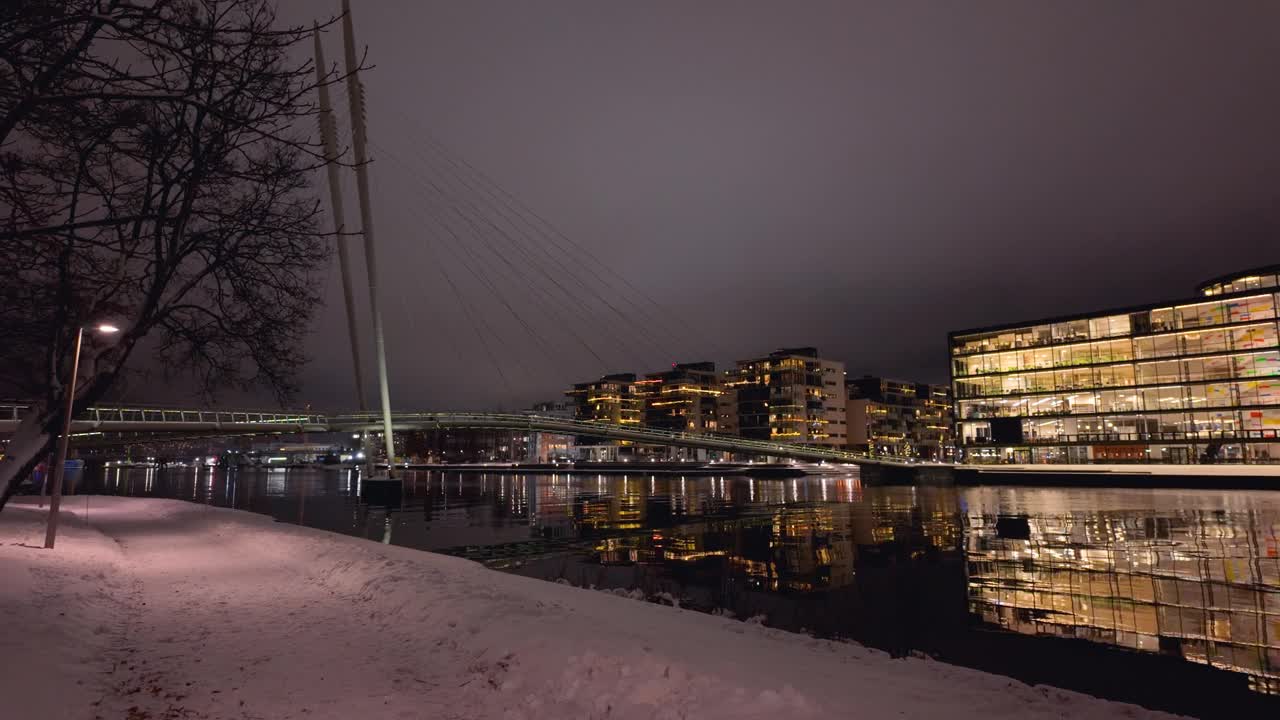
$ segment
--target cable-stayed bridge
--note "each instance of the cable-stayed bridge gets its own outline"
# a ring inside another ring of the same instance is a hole
[[[330,432],[364,432],[382,429],[382,415],[373,413],[329,414],[250,410],[219,410],[125,406],[94,406],[77,415],[72,424],[72,432],[82,441],[98,435],[96,443],[126,445],[194,436],[207,437]],[[585,421],[534,414],[471,412],[392,412],[392,429],[402,431],[453,428],[493,429],[587,436],[661,446],[713,450],[807,461],[846,462],[864,464],[895,464],[841,449],[762,441],[721,434],[677,432],[637,426]],[[0,405],[0,434],[15,430],[29,407],[20,404]]]
[[[439,139],[418,118],[405,116],[392,105],[383,108],[399,119],[378,128],[386,145],[371,140],[366,128],[364,88],[359,78],[350,12],[343,13],[346,89],[319,82],[320,129],[326,157],[347,159],[355,173],[360,229],[347,225],[343,212],[347,173],[331,162],[327,169],[333,230],[337,246],[354,381],[351,390],[358,413],[336,414],[98,405],[77,413],[69,427],[79,443],[122,444],[175,438],[347,431],[382,431],[387,459],[394,466],[393,431],[450,428],[499,429],[582,436],[671,447],[695,448],[809,461],[884,462],[837,447],[771,442],[712,432],[681,432],[630,424],[522,413],[392,412],[390,366],[396,366],[396,386],[439,387],[440,376],[473,382],[476,391],[501,391],[502,399],[476,395],[471,399],[499,404],[541,388],[565,388],[577,381],[634,370],[658,370],[674,359],[695,360],[727,355],[706,330],[710,324],[670,310],[619,271],[617,258],[600,259],[587,244],[573,239]],[[379,269],[373,226],[375,203],[382,214],[398,217],[396,262]],[[429,332],[435,346],[453,351],[431,353],[432,378],[414,377],[413,352],[394,340]],[[372,333],[380,404],[368,395],[361,350]],[[363,254],[371,322],[358,320],[356,270]],[[0,405],[0,433],[16,431],[27,410],[26,405]],[[319,34],[315,46],[317,73],[327,67]],[[350,146],[340,148],[338,136],[350,137]],[[348,105],[345,121],[333,108]],[[371,175],[374,161],[386,161]],[[384,335],[383,317],[392,322]]]

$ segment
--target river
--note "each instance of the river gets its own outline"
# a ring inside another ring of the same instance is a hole
[[[380,504],[361,502],[356,471],[316,469],[90,468],[67,503],[87,503],[92,517],[92,493],[168,497],[268,514],[279,520],[410,547],[459,555],[501,570],[734,617],[825,637],[853,639],[894,654],[928,657],[1203,718],[1280,713],[1280,492],[1000,487],[954,488],[864,487],[857,474],[768,481],[738,476],[510,474],[406,471],[402,499]]]

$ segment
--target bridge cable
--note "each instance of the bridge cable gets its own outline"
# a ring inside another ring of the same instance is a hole
[[[649,314],[625,293],[617,293],[616,284],[610,284],[588,264],[582,262],[567,249],[556,235],[571,243],[562,233],[550,234],[545,227],[555,228],[525,207],[509,193],[467,162],[451,153],[428,132],[424,132],[428,149],[441,159],[430,164],[438,166],[441,160],[451,168],[451,174],[481,196],[481,201],[493,208],[515,229],[514,217],[532,232],[543,238],[544,242],[531,242],[564,272],[575,280],[626,323],[634,327],[638,335],[645,336],[655,345],[661,345],[648,332],[647,328],[652,325],[664,330],[680,344],[684,344],[676,333]],[[638,322],[627,315],[547,248],[548,244],[573,262],[580,265],[602,286],[610,288],[616,295],[639,312],[648,317],[649,323]],[[633,285],[583,248],[572,243],[581,253],[617,277],[634,290]],[[668,347],[659,348],[667,357],[672,356]],[[402,113],[396,111],[399,116],[417,124]],[[529,237],[528,232],[522,232],[522,236]],[[547,227],[539,226],[538,220]],[[428,159],[419,152],[419,156]],[[662,308],[650,299],[657,307]]]
[[[521,230],[514,217],[531,230],[544,236],[527,219],[514,212],[509,205],[501,206],[491,193],[487,196],[459,169],[459,165],[436,151],[437,160],[418,151],[418,156],[429,167],[454,184],[470,192],[470,198],[466,197],[466,192],[460,193],[460,201],[466,203],[476,215],[517,249],[527,261],[577,305],[585,305],[579,297],[557,280],[553,274],[556,269],[567,278],[571,278],[597,301],[611,311],[664,358],[672,355],[670,347],[650,333],[646,324],[631,317],[568,265],[558,256],[547,249],[547,242],[539,242],[526,231]],[[551,271],[530,249],[530,245],[556,266]],[[495,217],[505,222],[512,232],[503,229]],[[478,202],[492,214],[483,213]],[[607,330],[612,324],[607,322],[603,325]],[[639,360],[643,358],[628,350]],[[516,238],[524,239],[524,243],[518,242]],[[625,346],[629,344],[617,338]]]
[[[482,329],[487,329],[496,338],[500,337],[489,327],[483,317],[476,318],[471,304],[459,290],[445,263],[438,262],[430,246],[423,244],[428,256],[429,263],[453,290],[453,297],[455,302],[461,310],[486,357],[497,373],[504,388],[509,395],[513,394],[509,379],[482,333]],[[338,127],[334,129],[341,134],[345,129],[346,119],[335,115],[334,119]],[[349,188],[345,172],[340,177],[340,190],[344,195],[348,194]],[[452,343],[459,365],[464,365],[465,361],[461,354],[460,343]],[[412,323],[416,325],[416,316],[405,309]],[[375,185],[382,185],[379,175],[375,174],[373,178]],[[399,294],[402,308],[406,307],[402,289]],[[449,327],[448,332],[457,339],[453,328]],[[383,153],[388,157],[395,157],[389,153]],[[386,197],[382,193],[378,193],[377,197]],[[447,327],[449,323],[440,323]],[[344,99],[339,97],[340,102]]]
[[[436,215],[425,211],[414,204],[410,204],[410,211],[428,225],[433,225],[443,230],[453,240],[460,252],[447,243],[441,242],[440,246],[449,251],[476,280],[489,291],[490,297],[497,300],[507,311],[509,316],[524,329],[548,358],[554,360],[552,353],[543,340],[521,313],[512,304],[505,293],[494,283],[485,269],[483,261],[475,255],[450,224]],[[389,160],[412,172],[414,171],[397,158],[395,154],[387,152],[384,148],[379,148]],[[490,332],[501,341],[502,337],[490,328]],[[435,232],[436,237],[442,240],[445,236]],[[457,284],[450,286],[457,292]],[[463,257],[464,254],[470,257],[470,261]],[[525,374],[532,377],[525,368]]]
[[[507,376],[489,344],[484,338],[483,329],[487,329],[495,338],[499,337],[488,324],[482,316],[476,318],[474,308],[463,293],[457,290],[457,285],[449,271],[448,265],[436,260],[434,252],[428,244],[421,243],[428,255],[428,262],[435,270],[454,291],[451,295],[467,320],[467,324],[475,335],[476,339],[485,355],[494,369],[507,392],[511,394],[511,381]],[[461,351],[457,351],[458,360],[462,361]],[[376,178],[374,184],[382,184]],[[386,197],[380,193],[379,197]]]
[[[545,218],[530,208],[486,174],[458,154],[453,152],[420,122],[392,107],[392,112],[418,127],[427,144],[448,162],[468,172],[482,184],[488,187],[490,195],[499,199],[510,210],[528,222],[532,217],[532,225],[557,249],[568,257],[574,257],[564,246],[572,247],[645,301],[659,312],[671,318],[700,343],[707,341],[678,314],[667,309],[625,277],[600,260],[586,248],[566,235]],[[676,337],[672,331],[624,293],[618,294],[639,312]],[[587,263],[582,266],[603,285],[607,285],[606,281]]]
[[[438,262],[433,257],[433,262],[446,277],[446,281],[455,292],[455,298],[464,308],[464,314],[468,316],[469,320],[487,354],[498,369],[505,387],[510,387],[509,378],[501,369],[488,344],[479,332],[480,327],[485,330],[499,343],[503,342],[502,335],[496,331],[477,307],[466,301],[466,296],[447,273],[447,264]],[[490,289],[492,293],[499,294],[489,281],[482,267],[478,270],[462,259],[464,268]],[[429,220],[420,212],[417,204],[409,204],[410,210],[421,220],[426,220],[428,224],[433,221],[439,223],[434,217]],[[517,359],[515,364],[527,378],[535,377],[524,364]],[[397,155],[379,147],[385,158],[392,162],[399,163]],[[430,245],[423,243],[424,249],[430,254]],[[457,255],[446,245],[441,245],[452,254]]]
[[[452,187],[447,191],[437,183],[401,161],[399,154],[375,145],[385,158],[403,167],[434,193],[437,205],[446,204],[453,215],[468,225],[483,247],[503,264],[534,293],[532,297],[546,308],[588,353],[606,369],[610,366],[591,345],[574,330],[574,323],[565,323],[556,306],[558,298],[554,291],[545,289],[517,267],[492,243],[477,221],[485,224],[504,239],[526,261],[569,300],[562,302],[574,316],[590,323],[584,314],[587,303],[556,279],[543,262],[516,238],[521,238],[533,245],[565,274],[616,314],[625,324],[633,327],[655,345],[661,345],[647,331],[644,323],[637,321],[612,303],[578,273],[574,271],[545,246],[549,243],[567,257],[573,258],[569,251],[556,239],[555,234],[573,246],[633,290],[643,295],[635,286],[557,230],[546,220],[524,207],[519,201],[464,160],[456,159],[440,143],[433,141],[431,148],[453,171],[449,171],[414,148],[419,157],[446,182],[452,179]],[[548,358],[554,360],[542,337],[516,309],[485,271],[485,263],[467,244],[449,221],[428,210],[432,224],[445,231],[463,251],[458,253],[446,243],[444,235],[435,233],[442,248],[448,251],[489,291],[491,299],[496,298],[509,314],[530,336]],[[477,308],[466,300],[466,295],[449,273],[446,264],[433,257],[433,262],[445,279],[490,361],[498,370],[509,389],[509,383],[481,330],[481,326],[501,342],[501,336],[476,312]],[[505,230],[491,217],[485,214],[472,198],[480,202],[515,231],[515,236]],[[626,342],[614,335],[612,324],[605,322],[604,332],[615,337],[626,355],[635,355]],[[652,315],[624,293],[618,293],[635,310],[652,319]],[[537,234],[546,239],[547,243],[539,243],[527,233],[521,231],[512,217]],[[607,282],[588,264],[580,265],[601,284]],[[470,198],[457,189],[459,184],[474,193]],[[673,337],[677,335],[658,321],[654,323]],[[643,296],[657,308],[663,310],[651,297]],[[424,243],[426,251],[434,256],[429,243]],[[467,170],[479,180],[468,180]],[[667,348],[659,347],[659,351],[669,354]],[[468,262],[463,254],[469,256],[473,262]],[[529,375],[528,369],[522,367],[524,374]],[[413,213],[421,216],[416,206]],[[555,235],[549,234],[546,228],[550,228]],[[478,185],[487,183],[487,189]]]
[[[583,309],[588,305],[556,278],[554,274],[529,249],[525,244],[521,243],[468,198],[460,197],[451,206],[455,213],[470,225],[473,231],[489,251],[503,263],[519,272],[504,255],[487,242],[485,233],[478,223],[484,223],[495,233],[504,239],[508,245],[562,294],[564,299],[553,292],[539,287],[534,279],[523,273],[522,278],[530,288],[537,291],[551,303],[561,303],[571,314],[589,324],[590,318]],[[628,341],[615,333],[611,323],[605,322],[602,329],[623,349],[625,354],[636,358],[640,357]],[[571,324],[566,326],[569,332],[583,345],[588,345],[576,332]],[[566,275],[579,279],[566,268]],[[459,202],[465,202],[468,207],[459,206]],[[449,174],[441,182],[448,182]],[[438,171],[435,165],[427,165]]]
[[[539,334],[533,331],[531,327],[506,299],[504,295],[482,270],[477,276],[527,330],[535,340],[545,348],[545,342]],[[448,194],[433,180],[423,176],[415,169],[405,164],[383,149],[385,153],[405,169],[414,175],[416,179],[438,197],[437,204],[448,201]],[[485,267],[484,261],[475,254],[449,223],[433,216],[434,223],[445,229],[453,239],[471,258],[481,268]],[[518,278],[524,274],[507,258],[493,247],[472,223],[477,237],[485,248]],[[607,368],[608,364],[594,348],[576,333],[570,324],[568,329],[585,349],[603,366]],[[456,206],[447,207],[463,222],[471,222],[469,218]],[[528,281],[528,277],[524,276],[525,283],[533,289],[541,290]],[[551,312],[556,312],[553,306]]]
[[[482,347],[502,379],[505,387],[510,388],[509,378],[503,370],[495,355],[489,342],[485,340],[481,330],[485,331],[498,343],[503,343],[503,335],[494,328],[479,309],[469,301],[466,294],[449,273],[447,263],[441,262],[429,243],[419,243],[424,251],[428,254],[430,263],[435,265],[451,290],[456,302],[463,310],[464,317],[475,333]],[[475,269],[464,259],[459,263],[482,284],[487,284],[487,278],[481,278]],[[524,376],[532,379],[533,375],[523,363],[517,360],[516,365]],[[411,205],[413,214],[426,225],[432,221],[418,211],[415,206]],[[455,250],[442,243],[441,247],[456,257]]]

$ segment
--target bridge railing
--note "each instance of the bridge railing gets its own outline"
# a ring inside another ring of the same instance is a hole
[[[101,405],[87,408],[76,416],[76,422],[96,424],[107,423],[132,423],[180,425],[231,426],[240,424],[324,427],[328,425],[328,417],[322,414],[289,412],[285,411],[184,409],[149,407],[142,405],[117,406]],[[31,409],[29,404],[11,403],[0,405],[0,421],[20,422]]]
[[[160,409],[140,407],[92,407],[85,410],[77,419],[93,422],[132,422],[178,424],[225,425],[250,424],[257,425],[269,425],[273,424],[292,425],[327,426],[327,417],[319,414],[228,410],[200,410]]]
[[[21,420],[21,418],[28,410],[30,406],[18,404],[0,404],[0,420],[13,421],[15,422]]]
[[[392,415],[393,426],[417,428],[446,427],[477,427],[517,429],[565,434],[596,436],[645,443],[692,446],[815,460],[850,461],[869,460],[868,455],[831,447],[771,442],[718,433],[688,432],[526,413],[441,412],[397,412]],[[376,429],[381,427],[381,416],[374,413],[331,415],[282,411],[240,410],[211,410],[149,407],[142,405],[97,405],[77,415],[76,424],[82,428],[122,428],[143,426],[163,430],[202,429],[233,430],[239,427],[258,432],[265,427],[280,426],[282,432],[304,429],[311,430]],[[22,403],[0,404],[0,425],[16,425],[30,410],[30,405]]]
[[[392,415],[393,424],[456,426],[473,423],[477,426],[493,426],[497,424],[507,427],[585,435],[631,439],[638,441],[651,440],[659,444],[684,441],[721,445],[726,449],[758,452],[767,455],[802,453],[834,460],[867,459],[867,455],[829,447],[787,444],[743,438],[738,436],[716,433],[694,433],[595,421],[588,421],[529,413],[488,413],[428,412],[405,413],[401,412]],[[332,416],[329,421],[334,425],[358,425],[377,426],[381,421],[381,416],[372,412]]]

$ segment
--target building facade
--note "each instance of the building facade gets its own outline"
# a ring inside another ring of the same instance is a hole
[[[543,463],[573,460],[577,457],[576,440],[573,435],[539,432],[532,432],[528,434],[527,449],[527,461]],[[548,401],[534,404],[527,412],[539,416],[574,420],[576,413],[576,403],[566,401]]]
[[[528,434],[518,431],[472,428],[447,428],[443,429],[414,430],[396,434],[396,441],[401,455],[405,460],[415,463],[446,463],[522,462],[528,460]]]
[[[716,432],[719,428],[717,405],[719,397],[722,393],[720,379],[713,362],[675,363],[670,370],[647,374],[644,379],[636,382],[636,390],[643,403],[643,424],[647,427],[672,431],[695,432]]]
[[[737,368],[727,372],[724,381],[725,399],[719,405],[722,429],[742,437],[777,442],[839,447],[847,445],[847,429],[843,363],[818,357],[816,348],[782,348],[762,358],[737,362]]]
[[[566,394],[574,403],[576,420],[593,421],[625,425],[640,425],[643,415],[643,400],[637,389],[637,376],[632,373],[618,373],[604,376],[596,381],[575,384]]]
[[[847,397],[848,445],[850,449],[880,455],[940,461],[951,460],[954,455],[950,390],[947,386],[908,382],[869,376],[846,381]]]
[[[918,457],[945,462],[954,461],[956,455],[955,428],[952,391],[948,385],[932,384],[919,384],[917,388],[918,405],[916,411],[915,439]]]
[[[1277,326],[1279,265],[1212,280],[1198,287],[1198,297],[1179,301],[949,333],[957,440],[965,462],[1165,462],[1267,462],[1280,459],[1280,338]]]

